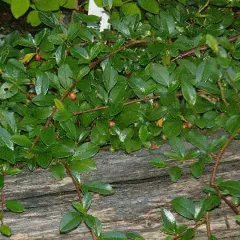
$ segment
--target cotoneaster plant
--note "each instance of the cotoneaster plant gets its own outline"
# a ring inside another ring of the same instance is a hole
[[[0,160],[0,181],[2,206],[0,231],[3,235],[11,236],[11,228],[4,223],[4,206],[14,212],[21,212],[25,209],[19,201],[4,199],[4,176],[19,174],[25,166],[32,171],[37,168],[49,169],[53,176],[60,180],[67,174],[72,179],[79,200],[72,203],[73,210],[64,214],[60,224],[60,233],[66,233],[85,223],[90,231],[94,240],[133,239],[144,239],[138,233],[102,232],[101,221],[88,213],[94,193],[109,195],[114,193],[112,188],[103,178],[101,182],[82,182],[80,175],[96,170],[96,164],[93,157],[102,148],[107,146],[112,151],[120,149],[129,153],[143,148],[148,149],[159,148],[165,141],[171,145],[172,152],[164,153],[166,157],[176,161],[172,166],[163,157],[150,160],[151,165],[161,168],[167,168],[172,181],[176,183],[182,174],[182,164],[191,160],[191,172],[194,178],[200,178],[207,164],[214,166],[208,186],[203,187],[206,197],[194,202],[186,197],[178,197],[172,200],[172,209],[187,219],[194,221],[194,225],[188,226],[177,223],[171,210],[161,209],[163,231],[168,235],[166,239],[193,239],[197,228],[206,223],[208,239],[216,239],[211,231],[209,214],[224,201],[236,215],[236,221],[239,221],[240,181],[235,179],[228,180],[217,177],[217,170],[226,149],[231,142],[240,137],[240,65],[239,2],[230,1],[189,1],[126,1],[114,6],[113,1],[109,0],[102,5],[110,12],[111,29],[100,33],[97,29],[87,28],[87,23],[99,23],[99,18],[81,13],[75,13],[72,18],[72,22],[66,25],[62,24],[53,12],[39,12],[39,19],[48,26],[33,36],[29,32],[23,35],[13,32],[0,42],[0,100]],[[224,129],[228,135],[211,138],[207,137],[213,133]],[[193,147],[189,150],[185,149],[183,141],[189,142]],[[138,9],[139,13],[125,10]]]

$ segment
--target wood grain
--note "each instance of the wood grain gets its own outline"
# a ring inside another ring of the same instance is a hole
[[[171,184],[167,169],[157,169],[149,166],[148,161],[154,157],[160,157],[162,153],[169,149],[168,145],[164,145],[160,148],[151,152],[143,150],[131,155],[128,155],[122,152],[100,152],[95,158],[98,166],[98,170],[91,174],[84,176],[83,181],[94,180],[100,180],[112,183],[115,189],[115,195],[107,197],[95,195],[91,211],[91,213],[97,216],[103,223],[104,230],[133,231],[139,232],[144,236],[146,240],[160,240],[164,239],[164,235],[160,230],[160,218],[159,211],[162,207],[170,209],[170,201],[177,196],[187,196],[195,200],[200,196],[205,197],[200,188],[209,182],[211,166],[207,167],[201,180],[196,180],[191,176],[189,168],[190,162],[182,165],[184,174],[178,183]],[[15,240],[36,240],[40,239],[55,240],[61,240],[65,239],[76,240],[92,240],[88,230],[83,226],[66,235],[59,234],[58,228],[61,217],[67,210],[71,209],[71,202],[76,199],[76,193],[68,176],[61,181],[54,180],[48,171],[39,169],[34,172],[25,171],[20,175],[7,178],[5,186],[6,199],[18,199],[24,204],[26,211],[21,214],[16,214],[5,211],[5,222],[12,227],[13,235],[10,239]],[[223,203],[220,208],[215,210],[211,215],[213,232],[218,239],[235,240],[240,239],[240,225],[236,224],[234,219],[234,215],[229,208]],[[234,141],[230,146],[224,156],[223,162],[220,166],[218,176],[222,176],[225,179],[240,179],[240,154],[239,141]],[[200,227],[195,239],[203,240],[207,239],[205,226]],[[177,164],[173,161],[169,161],[172,165]],[[178,217],[180,221],[185,221],[180,217]],[[0,239],[8,239],[0,236]]]

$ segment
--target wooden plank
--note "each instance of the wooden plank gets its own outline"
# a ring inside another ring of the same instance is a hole
[[[169,150],[168,145],[163,145],[161,148],[150,152],[143,150],[131,155],[128,155],[122,152],[100,152],[95,158],[99,169],[93,174],[84,176],[83,181],[94,180],[102,180],[110,182],[114,185],[116,193],[115,195],[107,197],[96,195],[91,209],[91,213],[99,217],[103,224],[104,230],[133,231],[139,232],[144,236],[146,240],[164,239],[164,235],[160,230],[160,222],[159,209],[163,207],[170,208],[170,202],[174,197],[185,195],[193,199],[198,199],[199,195],[205,197],[201,191],[201,187],[208,183],[211,167],[207,168],[202,178],[198,181],[192,178],[188,167],[189,163],[186,163],[184,167],[184,175],[178,183],[172,184],[169,177],[166,169],[157,169],[149,166],[148,161],[153,157],[161,156],[164,151]],[[17,214],[5,212],[5,221],[12,227],[13,233],[12,240],[27,240],[48,239],[59,240],[63,239],[80,240],[90,240],[91,237],[87,229],[83,226],[66,235],[59,234],[58,228],[61,217],[67,210],[71,209],[71,202],[76,199],[76,193],[70,180],[67,176],[63,181],[55,181],[48,172],[40,169],[32,173],[26,172],[18,176],[7,178],[5,191],[6,195],[6,199],[18,199],[24,203],[26,211],[21,214]],[[212,222],[212,228],[218,239],[229,239],[234,240],[240,238],[240,227],[236,223],[234,219],[234,215],[226,205],[222,204],[221,208],[217,209],[211,216]],[[239,163],[240,157],[239,141],[234,141],[225,154],[224,159],[219,169],[219,175],[227,179],[240,179],[240,167]],[[199,230],[196,239],[206,239],[206,231],[204,225]],[[8,239],[1,236],[0,239]],[[170,161],[171,165],[176,162]]]

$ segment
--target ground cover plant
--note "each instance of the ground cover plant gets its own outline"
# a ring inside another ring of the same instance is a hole
[[[34,14],[39,20],[37,25],[42,24],[41,30],[37,34],[12,32],[0,41],[0,181],[2,210],[0,215],[1,223],[0,231],[3,235],[11,236],[11,228],[4,223],[4,208],[17,213],[24,211],[24,207],[19,201],[4,199],[4,178],[8,175],[20,174],[23,168],[27,168],[31,171],[39,167],[50,171],[54,177],[60,180],[66,175],[70,177],[76,189],[78,200],[72,202],[73,210],[64,214],[59,227],[60,233],[66,233],[75,229],[81,224],[86,224],[94,240],[120,239],[144,239],[137,233],[103,232],[100,220],[95,216],[88,214],[93,194],[110,195],[115,192],[107,182],[81,182],[81,175],[96,170],[94,155],[104,147],[111,151],[122,150],[129,153],[142,149],[156,149],[166,142],[171,146],[172,152],[165,153],[165,158],[149,159],[149,164],[159,168],[167,168],[172,181],[177,182],[182,174],[182,163],[191,160],[191,172],[194,178],[200,178],[207,166],[212,165],[211,178],[208,185],[203,187],[206,197],[197,201],[192,200],[187,197],[178,197],[172,200],[172,209],[160,209],[163,229],[166,234],[166,239],[193,239],[198,227],[205,223],[209,240],[216,239],[211,230],[211,222],[209,216],[219,204],[227,204],[236,215],[236,221],[240,222],[240,179],[222,179],[217,176],[218,167],[229,144],[240,137],[240,32],[240,4],[236,1],[217,0],[197,1],[186,0],[172,1],[141,0],[135,1],[110,0],[96,1],[98,5],[104,7],[110,14],[111,29],[99,32],[98,28],[88,28],[87,24],[99,24],[100,17],[86,15],[87,0],[80,4],[76,1],[60,1],[56,8],[41,8],[52,1],[8,0],[13,14],[17,18],[25,14]],[[70,23],[64,24],[59,10],[71,2],[73,11]],[[194,221],[194,225],[188,226],[176,222],[173,211],[190,220]],[[213,138],[208,137],[223,129],[227,134]],[[192,145],[191,150],[186,150],[184,140]],[[167,158],[175,160],[174,166],[169,165]]]

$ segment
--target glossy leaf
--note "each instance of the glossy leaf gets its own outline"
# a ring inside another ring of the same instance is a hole
[[[175,211],[184,217],[188,218],[189,219],[194,219],[195,207],[193,201],[185,197],[178,197],[172,200],[172,206]]]
[[[19,201],[15,200],[6,200],[6,203],[5,201],[6,206],[8,209],[9,210],[13,212],[18,213],[24,212],[24,208],[23,203],[22,205]]]
[[[61,233],[65,233],[73,230],[79,226],[83,220],[83,216],[80,213],[76,212],[68,212],[66,213],[65,213],[60,223],[60,225],[59,229]]]

